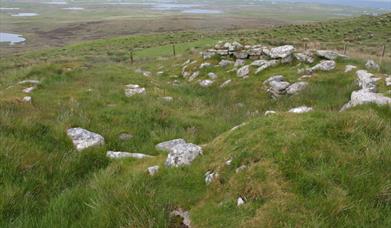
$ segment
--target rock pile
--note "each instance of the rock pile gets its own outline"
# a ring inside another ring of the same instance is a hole
[[[360,70],[356,72],[358,84],[361,89],[357,91],[353,91],[351,95],[351,100],[341,108],[341,111],[344,111],[350,108],[360,105],[369,104],[371,103],[379,105],[391,105],[391,98],[387,97],[380,93],[376,93],[376,82],[381,78],[377,78],[372,74],[364,70]]]
[[[285,77],[281,75],[277,75],[271,77],[265,81],[264,80],[264,85],[268,86],[267,92],[274,98],[277,98],[285,94],[292,95],[296,94],[303,90],[308,86],[308,82],[298,82],[291,84],[285,80]]]

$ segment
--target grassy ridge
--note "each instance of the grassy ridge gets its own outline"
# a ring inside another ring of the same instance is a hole
[[[344,66],[351,62],[363,69],[363,62],[359,60],[339,60],[336,71],[319,73],[309,80],[310,86],[299,95],[272,100],[261,83],[271,75],[282,74],[291,82],[298,81],[297,69],[307,66],[297,62],[272,68],[241,81],[234,73],[215,67],[201,70],[200,79],[206,79],[209,71],[215,72],[219,77],[211,88],[202,88],[195,82],[190,83],[179,77],[182,63],[189,58],[198,60],[195,70],[202,61],[197,52],[206,46],[213,44],[218,37],[191,39],[192,33],[181,33],[177,35],[167,34],[114,39],[81,44],[59,49],[4,59],[1,64],[0,135],[0,227],[165,227],[174,226],[168,215],[171,210],[180,207],[190,210],[194,227],[325,226],[389,226],[391,222],[390,213],[390,156],[391,116],[390,109],[368,106],[354,109],[345,113],[338,112],[356,88],[354,73],[344,73]],[[205,153],[189,167],[170,169],[163,167],[166,154],[155,150],[154,145],[162,141],[180,137],[205,147]],[[107,141],[104,146],[77,153],[65,132],[68,127],[82,127],[103,135]],[[138,152],[156,156],[151,159],[139,161],[134,160],[110,161],[104,156],[107,150]],[[33,105],[21,103],[23,86],[15,84],[22,79],[39,79],[43,83],[32,93]],[[138,84],[146,88],[148,95],[125,98],[123,90],[125,84]],[[312,106],[316,112],[300,115],[286,114],[287,110],[302,105]],[[209,186],[205,186],[203,174],[210,169],[219,172],[219,178]],[[137,47],[145,47],[136,53],[140,58],[131,66],[126,51]],[[144,169],[157,164],[162,167],[157,176],[149,177]],[[172,41],[178,42],[178,57],[169,57]],[[138,67],[153,72],[153,77],[147,77],[135,72]],[[125,132],[135,136],[129,141],[121,141],[117,136]],[[237,196],[244,196],[248,202],[242,207],[236,207]],[[228,87],[221,89],[217,87],[228,78],[234,80]],[[277,110],[280,114],[268,117],[262,115],[267,110]],[[170,103],[162,100],[162,96],[172,96],[175,100]],[[235,131],[228,130],[244,122],[249,123]],[[248,168],[239,173],[234,170],[243,164]],[[232,157],[233,162],[230,167],[223,163]],[[159,77],[154,74],[161,69],[166,73]],[[173,80],[178,80],[180,85],[172,86]],[[212,59],[210,63],[217,64],[220,59]],[[383,66],[382,73],[391,73]]]

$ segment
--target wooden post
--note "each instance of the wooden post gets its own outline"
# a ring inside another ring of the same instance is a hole
[[[304,49],[306,52],[307,48],[307,42],[304,42]]]
[[[383,45],[381,57],[383,58],[385,55],[385,53],[386,45]]]
[[[176,56],[175,44],[173,44],[172,47],[173,52],[173,56]]]
[[[133,50],[130,50],[130,61],[132,65],[134,61],[133,56]]]
[[[344,47],[343,54],[345,55],[347,52],[347,43],[344,43]]]

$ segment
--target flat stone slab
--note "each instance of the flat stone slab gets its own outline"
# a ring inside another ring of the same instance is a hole
[[[185,140],[180,138],[181,139],[175,139],[163,142],[160,143],[155,146],[156,149],[159,150],[163,151],[168,152],[174,147],[177,145],[182,144],[186,144],[186,142]]]
[[[83,150],[91,147],[103,145],[104,143],[104,138],[100,135],[82,128],[72,128],[67,130],[67,135],[71,138],[74,145],[78,151],[82,151]]]
[[[122,152],[112,151],[108,151],[106,154],[107,157],[114,159],[131,158],[139,159],[150,158],[154,156],[152,156],[140,153],[136,153]]]

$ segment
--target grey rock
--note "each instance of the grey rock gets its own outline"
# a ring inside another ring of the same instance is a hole
[[[271,81],[269,84],[270,88],[266,91],[269,93],[275,98],[277,98],[282,95],[286,94],[286,90],[290,85],[290,83],[285,81]]]
[[[152,156],[140,153],[136,153],[122,152],[112,151],[108,151],[106,154],[107,157],[113,159],[131,158],[140,159],[149,158],[153,157]]]
[[[175,139],[168,141],[163,142],[156,145],[155,148],[158,150],[164,151],[168,152],[177,145],[182,144],[186,144],[186,142],[185,140],[180,138],[181,139]]]
[[[17,83],[20,84],[31,84],[36,85],[42,83],[38,80],[24,80]]]
[[[30,96],[27,96],[23,97],[22,101],[26,103],[31,103],[32,101],[32,97]]]
[[[218,174],[212,171],[209,171],[205,173],[205,183],[208,185],[213,182],[216,177],[218,177]]]
[[[345,69],[345,73],[351,72],[353,70],[357,68],[356,66],[352,65],[346,65]]]
[[[173,101],[173,97],[169,96],[164,96],[166,97],[162,97],[161,99],[167,102],[172,102]]]
[[[227,80],[220,85],[220,88],[224,88],[225,87],[233,81],[230,79],[228,80]]]
[[[30,93],[37,88],[34,86],[31,87],[29,87],[22,90],[24,93]]]
[[[269,60],[271,61],[263,60],[257,60],[259,61],[255,61],[251,64],[254,65],[258,66],[257,71],[256,69],[255,74],[257,74],[261,72],[270,67],[272,67],[277,65],[281,62],[277,60]]]
[[[267,116],[276,114],[277,112],[270,110],[267,111],[263,114],[266,116]]]
[[[217,79],[218,77],[215,73],[211,72],[209,72],[208,75],[209,78],[213,80]]]
[[[200,69],[201,69],[212,66],[212,64],[207,62],[205,62],[201,64],[199,68]]]
[[[150,166],[152,167],[148,167],[147,170],[147,171],[150,176],[155,176],[153,175],[157,174],[158,170],[159,170],[159,166]]]
[[[266,85],[273,81],[275,81],[280,82],[285,81],[285,77],[281,75],[276,75],[274,76],[273,76],[264,81],[263,84]]]
[[[376,71],[380,70],[380,66],[373,60],[368,60],[366,64],[365,63],[365,67],[369,70],[378,70]]]
[[[178,167],[183,166],[190,165],[194,159],[196,159],[201,153],[202,155],[202,148],[199,146],[194,144],[188,143],[184,144],[179,144],[170,149],[170,151],[166,160],[165,165],[168,167]]]
[[[366,90],[370,92],[376,92],[376,81],[380,80],[378,79],[380,78],[375,78],[374,75],[364,70],[360,70],[356,72],[356,74],[359,86],[362,88],[360,89]]]
[[[319,71],[317,70],[324,71],[330,71],[336,68],[336,62],[332,60],[323,60],[318,64],[316,65],[311,68],[310,67],[310,72]]]
[[[201,85],[199,86],[205,87],[209,87],[210,86],[215,82],[211,80],[203,80],[199,83]]]
[[[221,60],[219,63],[219,64],[222,68],[226,68],[228,66],[232,64],[234,64],[234,62],[229,60]]]
[[[140,85],[133,84],[130,84],[126,85],[125,91],[125,95],[128,97],[135,96],[133,95],[140,94],[144,94],[146,93],[146,89],[139,86]]]
[[[193,81],[195,79],[199,76],[200,72],[198,71],[197,71],[192,74],[191,75],[188,79],[189,82]]]
[[[236,59],[247,59],[249,57],[249,53],[248,55],[247,51],[236,51],[238,52],[234,52],[233,55],[234,55]]]
[[[71,139],[74,145],[78,151],[81,151],[90,147],[103,145],[104,143],[104,138],[100,135],[96,133],[80,128],[72,128],[67,130],[67,134]]]
[[[215,56],[216,56],[216,50],[212,49],[209,50],[204,52],[202,52],[202,55],[204,60],[209,59]]]
[[[293,113],[304,113],[313,111],[313,108],[305,106],[299,106],[301,107],[297,107],[289,110],[288,112]]]
[[[336,52],[329,50],[317,50],[316,52],[317,56],[330,60],[335,60],[340,57],[347,57]]]
[[[237,59],[235,62],[234,67],[237,68],[242,66],[245,65],[245,60],[241,59]]]
[[[180,208],[176,210],[175,210],[170,213],[170,216],[173,217],[177,216],[181,218],[182,220],[182,222],[179,227],[184,228],[191,228],[191,226],[190,213],[188,211],[184,211],[184,210]]]
[[[390,76],[385,79],[385,83],[387,87],[391,86],[391,76]]]
[[[387,105],[391,106],[391,98],[384,96],[383,94],[371,92],[367,90],[363,89],[362,89],[358,91],[353,91],[351,95],[351,100],[346,104],[342,107],[341,111],[344,111],[348,109],[359,105],[370,104],[375,104],[381,106]]]
[[[278,58],[285,58],[291,55],[292,55],[295,50],[295,48],[291,45],[286,45],[282,46],[273,48],[269,51],[266,49],[263,50],[263,52],[269,56],[269,57],[273,59]]]
[[[126,133],[122,133],[119,135],[119,139],[122,141],[127,141],[133,138],[133,135]]]
[[[307,54],[303,53],[295,53],[294,56],[298,61],[306,63],[310,63],[310,64],[314,62],[314,58],[311,56]]]
[[[237,205],[238,207],[243,205],[244,203],[245,205],[245,201],[242,197],[238,197],[237,201]]]
[[[239,77],[243,77],[247,76],[250,72],[250,65],[245,65],[247,66],[244,66],[238,69],[237,72],[237,76]]]
[[[308,83],[306,82],[297,82],[292,84],[286,89],[286,93],[289,95],[293,95],[296,94],[305,89],[308,85]]]

